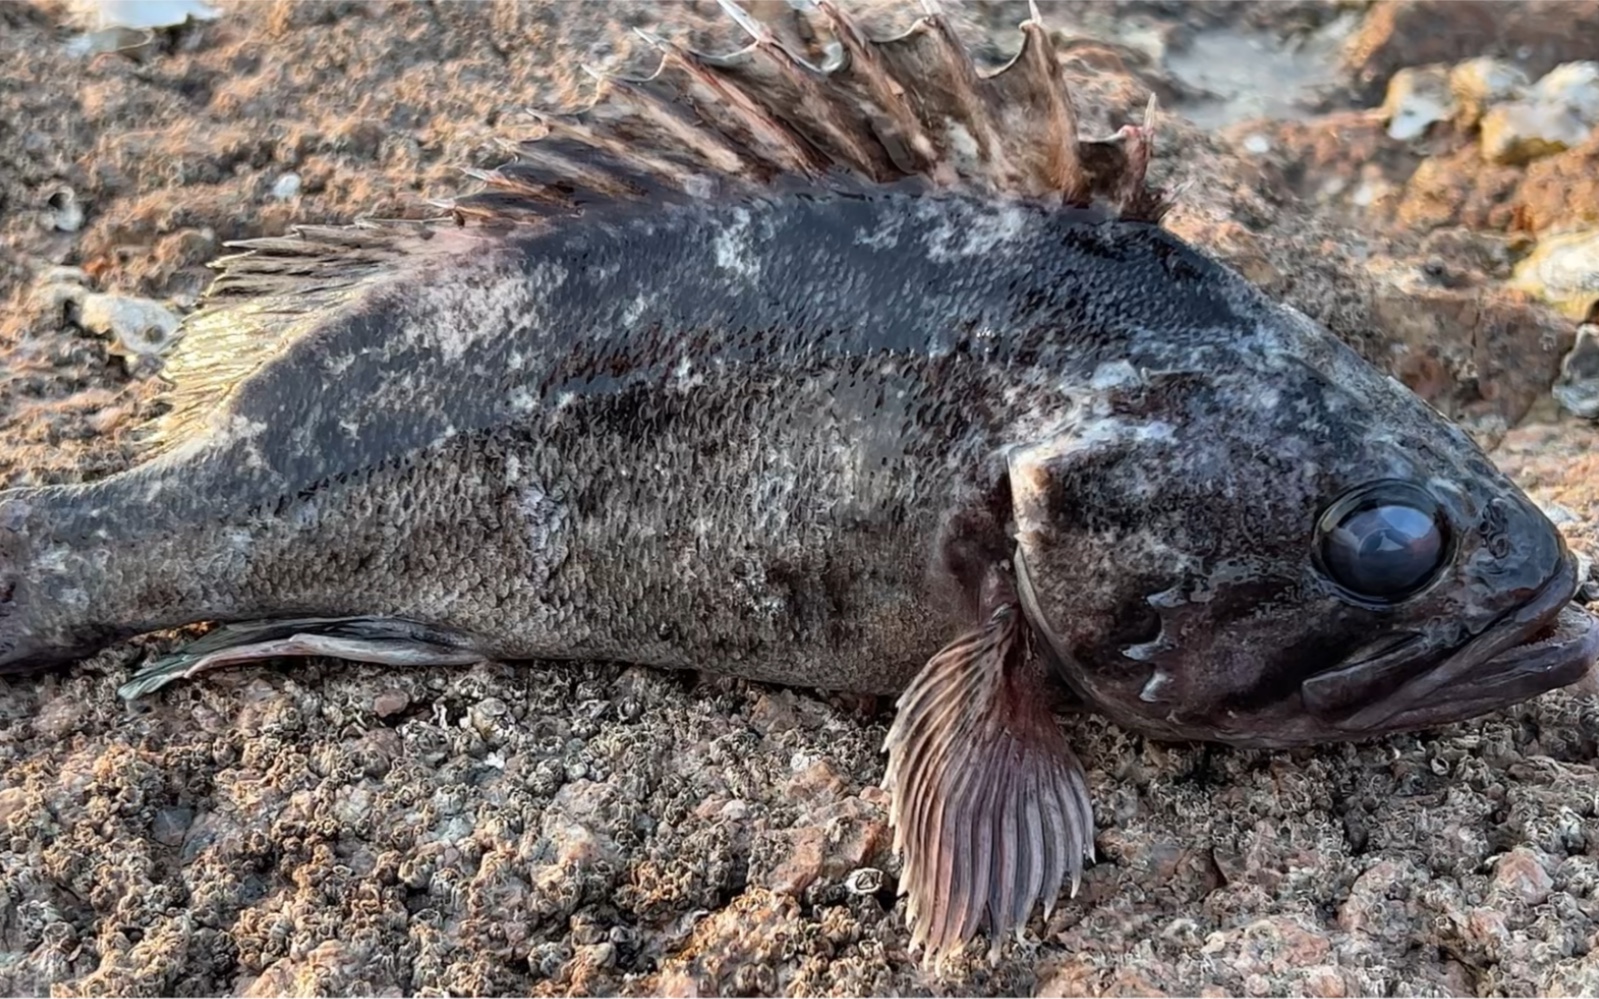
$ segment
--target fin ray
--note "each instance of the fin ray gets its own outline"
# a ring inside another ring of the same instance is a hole
[[[463,636],[407,621],[375,618],[307,618],[248,622],[222,626],[174,652],[145,663],[117,692],[125,700],[131,701],[151,693],[172,682],[228,665],[287,657],[320,656],[395,666],[468,665],[486,658],[474,651]]]
[[[980,627],[956,639],[932,658],[899,699],[897,716],[884,743],[890,757],[883,784],[891,793],[890,818],[896,850],[904,857],[899,892],[906,894],[912,946],[923,948],[925,959],[936,963],[985,926],[996,948],[1005,934],[1020,929],[1039,901],[1050,912],[1069,872],[1075,893],[1084,858],[1092,855],[1092,812],[1082,771],[1039,692],[1041,677],[1029,655],[1020,610],[1013,598],[999,605]]]

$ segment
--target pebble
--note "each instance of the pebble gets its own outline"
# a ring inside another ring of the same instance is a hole
[[[857,869],[849,874],[845,881],[845,887],[848,892],[858,896],[871,895],[881,890],[886,881],[886,876],[882,870],[870,867]]]
[[[1456,120],[1465,127],[1475,126],[1489,107],[1520,98],[1525,92],[1530,82],[1522,70],[1506,61],[1490,57],[1481,57],[1464,61],[1456,65],[1449,73],[1449,86],[1456,103]]]
[[[194,819],[194,809],[186,807],[169,807],[158,810],[152,823],[152,835],[155,840],[165,846],[176,847],[181,844]]]
[[[1562,233],[1545,237],[1532,252],[1514,268],[1510,285],[1552,305],[1563,314],[1580,322],[1586,321],[1599,302],[1599,228]]]
[[[374,697],[372,708],[374,714],[380,718],[389,718],[404,712],[410,704],[410,698],[405,691],[394,688],[389,688],[381,692]]]
[[[161,304],[152,300],[116,294],[89,293],[84,295],[80,305],[79,325],[92,332],[112,336],[114,350],[128,356],[139,358],[159,357],[173,345],[180,322],[178,316]]]
[[[1569,413],[1585,419],[1599,419],[1599,324],[1585,324],[1579,328],[1574,346],[1562,361],[1560,377],[1551,390],[1555,398]]]
[[[1589,126],[1599,125],[1599,61],[1582,61],[1559,65],[1539,80],[1534,89],[1537,99],[1545,103],[1564,107],[1580,120]]]
[[[1484,160],[1501,165],[1520,165],[1564,150],[1581,142],[1587,135],[1589,128],[1564,108],[1531,101],[1513,101],[1498,105],[1488,110],[1481,123],[1481,149]]]
[[[1504,102],[1488,109],[1481,120],[1482,156],[1486,161],[1516,166],[1581,144],[1599,123],[1599,62],[1584,61],[1563,64],[1550,71],[1531,88],[1525,99]]]
[[[1403,141],[1419,138],[1435,123],[1451,118],[1455,112],[1455,99],[1450,87],[1450,72],[1447,66],[1432,65],[1402,69],[1390,81],[1382,109],[1388,124],[1388,133],[1392,138]]]
[[[281,201],[286,201],[295,198],[300,193],[302,186],[302,178],[298,173],[290,172],[280,176],[273,185],[271,192],[274,198]]]
[[[1500,857],[1495,866],[1494,887],[1522,900],[1529,905],[1539,905],[1548,898],[1553,888],[1553,881],[1536,854],[1523,846]]]
[[[1265,133],[1255,132],[1245,137],[1242,144],[1245,151],[1255,155],[1263,155],[1271,151],[1272,145],[1270,138]]]

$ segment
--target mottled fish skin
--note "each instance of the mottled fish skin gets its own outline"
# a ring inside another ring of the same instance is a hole
[[[87,621],[124,635],[193,622],[300,616],[399,616],[478,637],[478,650],[499,658],[599,658],[722,671],[787,684],[896,693],[966,614],[936,589],[933,542],[952,504],[987,487],[1003,445],[1050,435],[1106,358],[1164,367],[1171,351],[1223,346],[1270,306],[1245,284],[1153,225],[1113,221],[1098,213],[885,193],[870,197],[780,196],[738,205],[625,206],[615,217],[508,239],[448,230],[435,238],[455,242],[412,275],[365,294],[235,390],[213,430],[155,461],[106,482],[25,494],[7,507],[31,507],[22,529],[33,563],[17,599],[42,645],[67,648]]]
[[[178,388],[157,457],[96,484],[0,492],[0,670],[36,669],[144,632],[207,621],[232,623],[138,672],[129,697],[216,665],[314,653],[394,666],[499,659],[603,659],[898,696],[885,773],[912,944],[936,959],[986,929],[994,943],[1052,905],[1094,852],[1088,780],[1047,706],[1057,679],[1118,722],[1156,736],[1267,746],[1350,739],[1468,718],[1577,680],[1599,654],[1599,622],[1573,605],[1576,562],[1549,521],[1460,431],[1317,325],[1160,228],[1165,196],[1145,184],[1149,129],[1083,140],[1036,10],[1012,66],[982,78],[939,17],[925,17],[902,39],[872,42],[833,4],[809,11],[838,46],[821,71],[738,11],[752,46],[714,59],[666,43],[660,75],[613,86],[589,114],[562,120],[450,209],[453,223],[310,229],[250,244],[223,272],[169,367]]]

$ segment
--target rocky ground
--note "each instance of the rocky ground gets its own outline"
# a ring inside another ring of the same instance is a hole
[[[1065,720],[1092,778],[1100,853],[1080,892],[987,964],[978,945],[935,978],[907,955],[880,781],[887,704],[613,666],[500,666],[396,672],[329,662],[223,672],[126,709],[113,692],[158,637],[45,676],[0,679],[0,994],[805,994],[1594,995],[1599,989],[1599,691],[1592,681],[1467,725],[1357,745],[1279,754],[1155,744],[1088,717]],[[1599,343],[1569,355],[1599,293],[1599,80],[1566,63],[1592,54],[1599,2],[1407,3],[1044,3],[1090,127],[1135,121],[1151,91],[1163,102],[1160,179],[1188,185],[1171,226],[1325,322],[1479,435],[1582,548],[1599,544],[1599,433],[1555,404],[1599,414]],[[416,212],[419,198],[461,188],[460,165],[494,166],[497,140],[526,131],[525,106],[579,103],[588,85],[579,64],[635,64],[634,25],[726,45],[714,4],[227,2],[216,20],[177,30],[84,35],[83,7],[45,0],[0,8],[0,484],[95,478],[128,465],[133,430],[163,407],[159,357],[225,241],[280,232],[292,223]],[[1013,51],[1025,3],[957,6],[965,34],[989,63]]]

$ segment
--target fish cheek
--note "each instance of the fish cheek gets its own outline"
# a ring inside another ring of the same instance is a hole
[[[1081,696],[1097,702],[1105,695],[1101,687],[1123,685],[1140,665],[1118,655],[1118,649],[1157,641],[1161,627],[1160,616],[1148,597],[1173,585],[1170,563],[1153,541],[1159,534],[1158,498],[1126,488],[1124,464],[1134,458],[1133,447],[1051,442],[1011,456],[1010,473],[1017,556],[1027,574],[1029,599],[1024,605],[1031,625],[1047,639],[1042,645],[1054,671]]]

